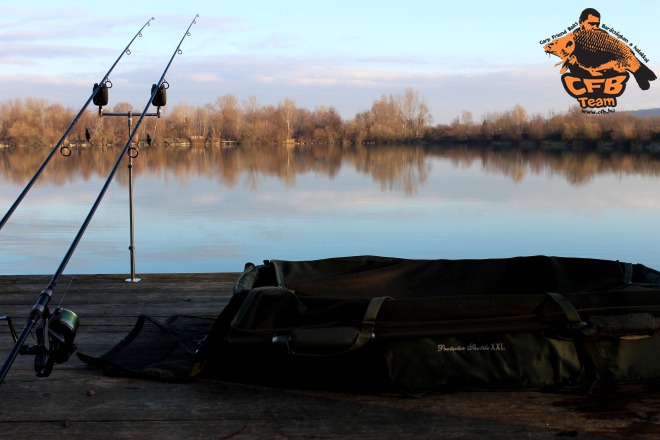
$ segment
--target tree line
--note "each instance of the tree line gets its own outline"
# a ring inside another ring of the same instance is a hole
[[[261,105],[254,96],[241,102],[233,95],[226,94],[203,106],[180,104],[164,109],[162,118],[145,118],[134,140],[143,141],[149,136],[156,145],[179,141],[205,144],[228,141],[244,144],[279,145],[283,143],[314,144],[385,144],[417,142],[438,143],[482,143],[503,142],[534,145],[543,142],[555,142],[565,145],[596,145],[605,141],[624,147],[640,144],[650,144],[660,141],[660,116],[638,116],[625,112],[602,115],[583,114],[577,106],[563,113],[530,115],[520,104],[507,111],[487,114],[477,121],[466,109],[449,124],[434,124],[428,103],[415,89],[409,88],[398,94],[384,94],[372,103],[370,108],[357,114],[352,119],[344,120],[334,107],[319,106],[313,110],[298,107],[293,99],[286,98],[275,105]],[[0,143],[5,145],[24,146],[52,145],[58,141],[75,116],[76,111],[58,104],[49,104],[44,98],[11,99],[0,104]],[[80,118],[66,140],[70,143],[89,143],[93,145],[123,145],[129,136],[127,118],[101,116],[97,108],[90,108]],[[104,112],[125,113],[133,110],[131,103],[120,102]]]
[[[610,147],[629,148],[660,143],[660,115],[644,116],[628,112],[619,112],[597,115],[585,113],[578,107],[573,107],[564,113],[551,113],[547,115],[531,115],[519,104],[512,109],[504,112],[487,114],[478,122],[474,120],[470,112],[465,111],[450,124],[445,126],[436,126],[427,130],[426,138],[433,141],[476,142],[487,143],[500,142],[518,145],[540,145],[547,143],[572,147],[597,147],[605,145]]]

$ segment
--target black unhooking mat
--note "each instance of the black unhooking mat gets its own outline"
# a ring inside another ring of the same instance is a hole
[[[142,315],[130,335],[105,354],[97,357],[78,354],[84,362],[104,368],[108,373],[137,375],[172,380],[186,380],[201,376],[293,387],[325,387],[360,390],[394,390],[413,395],[462,388],[503,389],[524,388],[555,389],[571,387],[590,390],[595,384],[660,378],[660,338],[655,332],[660,326],[660,273],[642,265],[595,259],[540,256],[473,260],[417,260],[364,256],[305,261],[267,261],[258,266],[248,263],[237,281],[232,298],[215,320],[176,315],[162,323]]]

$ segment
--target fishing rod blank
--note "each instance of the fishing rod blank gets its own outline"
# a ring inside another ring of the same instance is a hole
[[[69,261],[109,187],[125,155],[129,152],[133,139],[147,112],[159,93],[159,88],[164,87],[165,76],[177,54],[182,54],[180,48],[185,38],[190,35],[190,29],[196,22],[197,14],[188,27],[161,76],[160,80],[152,88],[152,93],[125,146],[122,150],[99,194],[62,261],[47,287],[42,291],[36,303],[33,307],[27,319],[25,326],[0,370],[0,385],[3,382],[10,368],[20,351],[22,346],[38,320],[44,315],[48,315],[48,305],[52,297],[53,292],[65,268]]]
[[[64,141],[93,99],[95,105],[99,105],[99,110],[102,105],[107,105],[108,87],[108,78],[125,53],[130,55],[130,47],[137,38],[142,36],[142,32],[155,18],[152,17],[144,24],[131,40],[99,83],[95,84],[91,95],[73,120],[68,128],[46,158],[40,167],[2,219],[0,222],[0,231],[22,201],[46,167],[58,149],[60,149]],[[63,152],[64,155],[68,155]]]

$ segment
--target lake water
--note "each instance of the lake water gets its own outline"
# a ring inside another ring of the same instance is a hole
[[[265,259],[302,260],[365,254],[407,258],[446,259],[509,257],[524,255],[548,255],[614,259],[660,268],[660,158],[647,153],[590,153],[480,149],[457,146],[428,148],[407,146],[315,147],[288,149],[281,147],[193,148],[143,147],[134,162],[135,273],[241,271],[247,261],[258,263]],[[120,148],[75,150],[71,157],[55,156],[45,172],[0,233],[0,274],[55,274],[116,159]],[[63,273],[130,273],[128,193],[126,159]],[[47,155],[48,148],[0,150],[0,216],[4,214]]]

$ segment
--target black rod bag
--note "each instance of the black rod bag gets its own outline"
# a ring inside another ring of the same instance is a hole
[[[217,321],[201,354],[210,373],[242,375],[242,379],[277,381],[296,384],[392,386],[405,393],[416,394],[459,388],[523,388],[591,387],[596,383],[660,378],[660,339],[655,334],[660,314],[660,273],[643,266],[604,260],[539,256],[476,260],[414,260],[361,256],[297,262],[273,260],[258,266],[248,265],[236,284],[233,304],[226,318]]]
[[[186,375],[190,377],[201,375],[245,381],[296,386],[392,389],[413,395],[464,388],[501,389],[526,388],[554,389],[572,387],[591,389],[595,384],[660,378],[660,337],[655,333],[660,325],[660,273],[642,265],[605,260],[538,256],[473,260],[417,260],[364,256],[305,261],[267,261],[257,266],[248,264],[235,285],[234,294],[190,358]],[[102,356],[87,361],[116,361]]]

